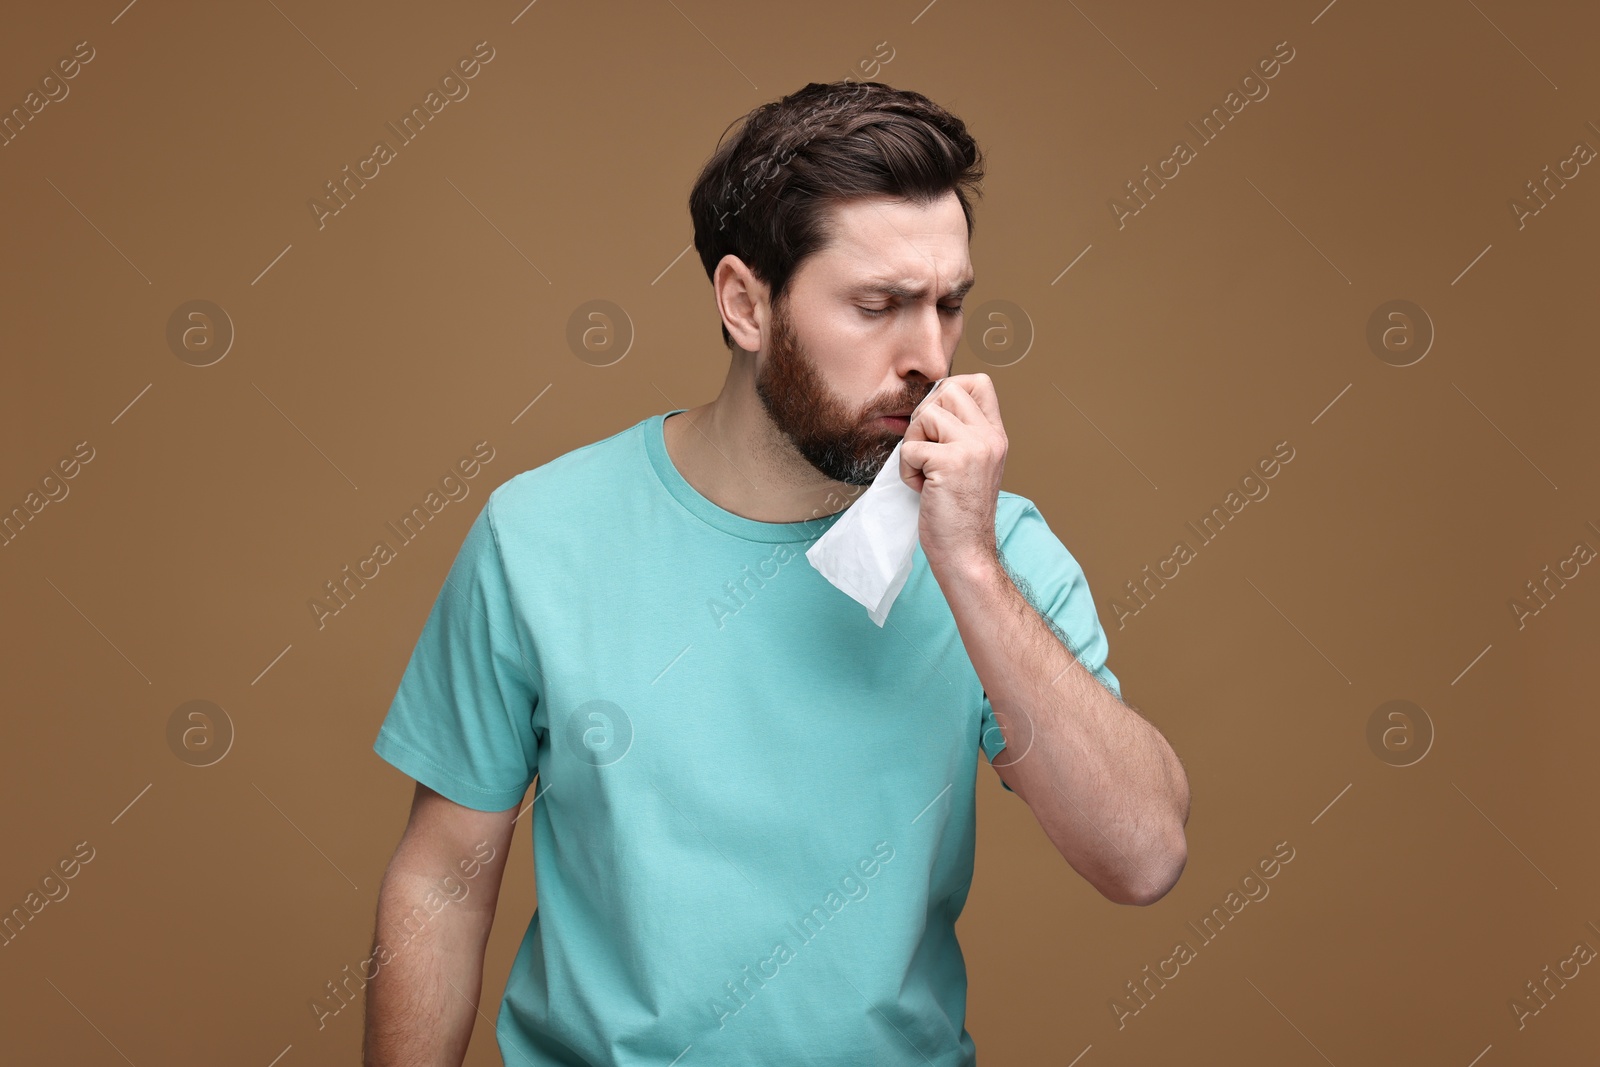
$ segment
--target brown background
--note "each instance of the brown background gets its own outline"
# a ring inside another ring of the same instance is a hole
[[[0,107],[9,110],[84,39],[96,56],[0,155],[6,221],[0,508],[10,511],[82,440],[95,456],[1,553],[7,833],[0,905],[16,907],[81,840],[96,854],[1,955],[9,1061],[42,1064],[357,1063],[361,1003],[317,1026],[309,1002],[369,951],[377,882],[404,823],[412,786],[369,747],[459,541],[492,485],[656,413],[713,397],[728,364],[684,203],[695,172],[731,119],[808,81],[870,76],[925,93],[961,114],[990,155],[968,322],[1008,300],[1025,358],[963,345],[955,370],[993,375],[1011,442],[1005,487],[1033,499],[1088,572],[1126,697],[1161,727],[1186,762],[1194,793],[1189,865],[1175,891],[1147,910],[1109,904],[1056,855],[1025,805],[982,771],[977,879],[960,930],[970,966],[970,1027],[985,1063],[1556,1064],[1593,1058],[1600,980],[1588,966],[1520,1030],[1509,1002],[1582,942],[1600,948],[1594,700],[1600,568],[1586,566],[1520,629],[1508,602],[1583,542],[1600,549],[1593,404],[1600,173],[1590,164],[1520,229],[1508,202],[1581,141],[1600,147],[1593,5],[1467,2],[1178,5],[661,3],[165,5],[32,7],[0,40]],[[306,605],[482,439],[497,449],[469,495],[320,630]],[[496,51],[469,88],[321,229],[308,204],[482,40]],[[1296,458],[1124,628],[1112,603],[1281,440]],[[490,1022],[536,895],[521,821],[468,1064],[499,1063]],[[222,760],[198,769],[168,737],[174,712],[191,699],[219,704],[235,736]],[[1396,298],[1424,308],[1436,337],[1412,365],[1367,344],[1368,318]],[[568,317],[595,298],[624,310],[633,342],[619,362],[567,345]],[[1281,841],[1295,857],[1210,945],[1189,930]],[[1283,40],[1295,55],[1211,145],[1188,130]],[[196,298],[219,305],[235,336],[220,362],[168,343],[169,320]],[[1182,137],[1198,156],[1120,229],[1107,202]],[[1197,956],[1120,1030],[1109,1003],[1185,938]],[[1391,699],[1420,707],[1393,747],[1368,744],[1369,719]]]

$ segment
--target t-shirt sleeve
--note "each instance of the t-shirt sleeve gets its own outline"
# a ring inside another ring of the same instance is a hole
[[[1078,661],[1121,700],[1120,682],[1106,664],[1109,649],[1107,637],[1100,623],[1086,577],[1078,563],[1048,525],[1035,505],[1024,500],[1022,513],[999,545],[1005,564],[1022,594],[1052,623]],[[1007,744],[986,692],[982,696],[980,744],[990,762]]]
[[[503,811],[519,803],[537,773],[537,741],[532,717],[539,695],[525,657],[494,523],[492,495],[473,522],[436,598],[372,748],[394,767],[458,804],[481,811]]]

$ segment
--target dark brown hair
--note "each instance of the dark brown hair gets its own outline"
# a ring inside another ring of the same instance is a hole
[[[736,254],[769,289],[774,303],[780,302],[799,263],[830,240],[827,210],[838,203],[885,194],[923,206],[955,190],[965,215],[969,239],[975,225],[969,196],[980,196],[984,157],[962,120],[919,93],[874,81],[811,83],[775,102],[764,103],[747,114],[737,134],[729,140],[726,132],[696,180],[689,196],[695,246],[709,279],[724,255]],[[723,342],[732,348],[731,335],[722,325]]]

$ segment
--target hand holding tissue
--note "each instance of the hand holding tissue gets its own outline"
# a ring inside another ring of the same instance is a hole
[[[893,603],[909,575],[917,542],[921,494],[907,485],[900,476],[902,442],[896,444],[871,485],[805,553],[808,560],[828,581],[867,608],[871,621],[882,628]],[[918,412],[948,379],[940,379],[918,405]]]

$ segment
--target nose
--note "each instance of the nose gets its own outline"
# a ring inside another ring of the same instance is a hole
[[[919,375],[931,383],[949,375],[953,355],[952,337],[959,340],[959,333],[952,330],[949,324],[953,319],[933,305],[920,305],[902,317],[906,335],[901,340],[900,365],[897,369],[900,379],[910,379]],[[953,320],[959,322],[960,317],[956,315]]]

